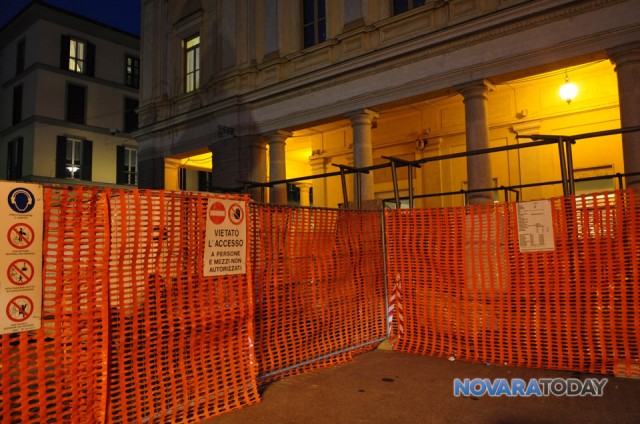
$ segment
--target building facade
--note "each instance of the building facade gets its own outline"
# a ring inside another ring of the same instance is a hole
[[[137,182],[137,143],[130,134],[137,129],[138,94],[140,75],[139,37],[99,23],[38,1],[33,1],[0,30],[0,79],[1,83],[0,134],[0,179],[28,181],[46,184],[68,184],[136,186]]]
[[[366,167],[386,162],[385,156],[414,160],[486,148],[516,145],[530,140],[519,137],[533,134],[570,135],[640,125],[640,0],[401,0],[185,0],[179,1],[143,0],[141,43],[142,62],[139,143],[140,185],[149,188],[226,190],[239,187],[243,181],[264,182],[318,175],[339,170],[335,165]],[[400,195],[407,195],[409,177],[416,192],[424,194],[505,186],[532,185],[521,191],[521,199],[543,198],[563,193],[559,184],[535,186],[536,182],[560,179],[558,147],[550,146],[431,162],[411,172],[399,172]],[[640,171],[640,132],[582,141],[573,146],[575,178]],[[343,199],[339,177],[297,181],[301,203],[317,206],[336,207]],[[353,199],[356,186],[364,200],[392,197],[393,187],[390,171],[380,169],[363,175],[357,186],[350,176],[348,183],[349,198]],[[454,196],[425,197],[417,206],[431,207],[494,202],[496,192],[483,192],[464,200]],[[268,190],[271,203],[287,204],[287,184],[276,184]],[[580,92],[569,102],[559,97],[558,88],[568,79],[577,84]],[[615,180],[583,183],[582,192],[615,188]]]

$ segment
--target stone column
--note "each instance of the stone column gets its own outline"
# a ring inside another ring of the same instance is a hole
[[[266,147],[267,143],[265,139],[260,135],[248,137],[248,145],[250,153],[250,161],[247,165],[248,169],[246,173],[250,181],[261,182],[266,182],[267,170],[267,151]],[[254,200],[262,201],[262,190],[257,188],[251,190],[251,195]],[[243,158],[241,155],[240,161],[246,161],[247,157]]]
[[[617,74],[621,128],[640,126],[640,41],[612,49],[607,52],[611,61],[614,65]],[[622,134],[622,142],[624,161],[624,173],[640,172],[640,131]],[[630,176],[625,178],[627,187],[640,192],[640,176]]]
[[[353,141],[354,167],[358,168],[372,166],[373,162],[372,133],[371,133],[373,120],[379,116],[377,113],[369,109],[365,109],[349,114],[348,117],[352,122]],[[361,200],[365,201],[374,199],[374,186],[373,173],[371,170],[368,174],[361,174],[360,187]],[[358,184],[355,180],[356,176],[354,174],[354,184]],[[354,189],[355,196],[358,196]],[[357,198],[352,200],[357,201]]]
[[[300,206],[307,206],[307,207],[311,205],[310,198],[310,190],[313,185],[311,183],[307,182],[299,182],[295,184],[299,188],[300,192]]]
[[[269,147],[270,181],[286,180],[286,160],[285,151],[286,139],[292,135],[290,132],[279,130],[274,131],[274,132],[267,134]],[[274,204],[283,205],[287,205],[287,188],[286,184],[279,184],[270,188],[270,203]]]
[[[482,80],[460,85],[455,88],[464,96],[467,152],[489,148],[489,134],[487,104],[487,93],[491,87],[490,82]],[[467,157],[467,167],[468,189],[472,190],[492,187],[492,182],[490,156],[485,154]],[[469,193],[468,204],[493,204],[493,192],[483,192]]]

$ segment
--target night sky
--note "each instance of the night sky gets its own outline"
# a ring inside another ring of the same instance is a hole
[[[44,0],[44,2],[79,15],[83,16],[136,35],[140,36],[140,16],[141,0]],[[0,27],[3,27],[8,21],[28,4],[30,0],[0,0]]]

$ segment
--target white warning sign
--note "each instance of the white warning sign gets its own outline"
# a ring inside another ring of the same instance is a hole
[[[43,189],[41,185],[0,181],[0,214],[3,218],[0,223],[0,237],[4,237],[4,243],[0,243],[0,334],[13,333],[38,329],[41,325],[42,293],[42,251],[43,229]]]
[[[246,253],[247,249],[246,232],[246,216],[247,206],[245,201],[210,198],[208,203],[204,255],[204,267],[203,272],[204,276],[220,276],[246,273]]]
[[[553,223],[551,209],[551,204],[549,200],[541,200],[537,201],[530,201],[517,204],[517,221],[518,227],[519,249],[522,252],[530,252],[551,251],[555,249],[555,243],[553,229]]]

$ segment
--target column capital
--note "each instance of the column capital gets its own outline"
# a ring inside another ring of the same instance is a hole
[[[285,144],[287,138],[291,137],[294,133],[284,130],[275,130],[265,133],[264,136],[268,139],[267,143],[271,146],[280,143]]]
[[[344,116],[351,120],[353,124],[370,124],[375,119],[379,117],[379,113],[367,108],[363,108],[365,109],[361,109],[347,113]]]
[[[495,86],[489,80],[483,79],[469,82],[454,86],[454,89],[460,93],[466,100],[470,98],[477,97],[481,97],[486,98],[486,93],[494,90]]]
[[[607,49],[606,52],[610,60],[614,65],[618,66],[623,64],[632,63],[640,64],[640,42],[634,42]]]

